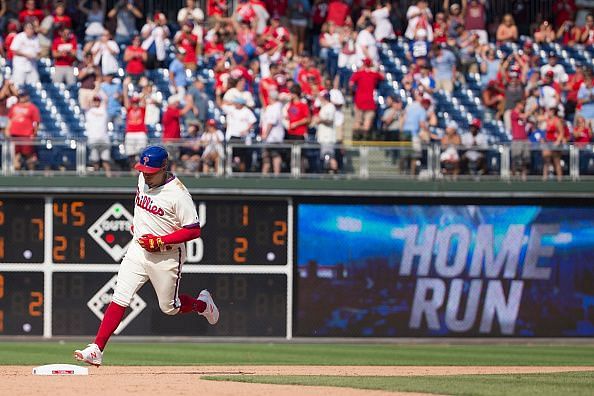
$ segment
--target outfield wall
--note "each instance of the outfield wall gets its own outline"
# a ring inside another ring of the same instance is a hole
[[[201,239],[188,244],[180,292],[195,293],[205,287],[212,291],[221,310],[221,322],[212,328],[198,315],[166,316],[160,312],[152,286],[141,288],[117,333],[131,336],[336,337],[594,337],[594,211],[590,197],[541,195],[491,198],[489,192],[480,196],[409,194],[404,198],[393,194],[288,193],[283,191],[253,194],[227,193],[223,190],[205,192],[194,188],[192,192],[204,230]],[[0,193],[0,335],[73,336],[94,334],[111,296],[119,263],[132,239],[129,229],[135,201],[133,191],[102,189],[93,193],[70,188],[34,193]]]

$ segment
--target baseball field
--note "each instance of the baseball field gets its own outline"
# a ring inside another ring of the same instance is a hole
[[[339,395],[422,394],[472,395],[594,395],[594,343],[583,343],[566,345],[522,344],[468,345],[444,344],[435,345],[363,344],[241,343],[135,343],[113,342],[105,352],[103,367],[90,367],[89,376],[32,376],[31,369],[36,366],[53,363],[72,363],[71,354],[81,343],[53,342],[0,342],[0,395],[74,395],[89,394],[122,395],[136,394],[151,395],[307,395],[312,394]]]

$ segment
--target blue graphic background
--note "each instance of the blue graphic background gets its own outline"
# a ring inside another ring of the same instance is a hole
[[[431,336],[502,335],[496,325],[490,334],[478,333],[478,326],[465,333],[453,333],[443,326],[443,312],[440,317],[443,328],[438,331],[430,330],[423,326],[419,329],[408,329],[410,313],[417,277],[413,275],[408,277],[399,276],[398,271],[404,245],[401,230],[412,225],[419,226],[419,236],[427,225],[434,224],[440,229],[450,224],[463,224],[471,230],[471,242],[466,267],[470,265],[477,229],[480,224],[492,224],[494,232],[494,253],[497,254],[510,225],[521,224],[526,226],[523,244],[527,244],[530,226],[534,224],[559,224],[559,234],[542,238],[542,245],[555,247],[553,257],[539,259],[539,265],[552,268],[549,280],[525,280],[520,308],[513,336],[594,336],[594,208],[584,207],[439,205],[369,205],[299,204],[298,209],[297,249],[298,279],[298,317],[296,336]],[[523,247],[516,279],[521,279],[520,274],[525,252]],[[502,280],[505,290],[509,290],[510,280]],[[433,271],[429,277],[439,277]],[[463,295],[462,312],[466,304]],[[459,277],[467,277],[466,271]]]

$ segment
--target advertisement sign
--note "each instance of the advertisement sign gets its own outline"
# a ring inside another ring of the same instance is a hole
[[[455,205],[370,205],[300,204],[297,215],[297,320],[295,336],[364,336],[373,337],[396,336],[594,336],[594,208],[582,207]]]

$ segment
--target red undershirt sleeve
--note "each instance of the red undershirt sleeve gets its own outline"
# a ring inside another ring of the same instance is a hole
[[[170,234],[165,236],[161,237],[162,241],[166,244],[177,244],[182,243],[198,238],[201,234],[201,229],[198,225],[197,227],[185,227]]]

